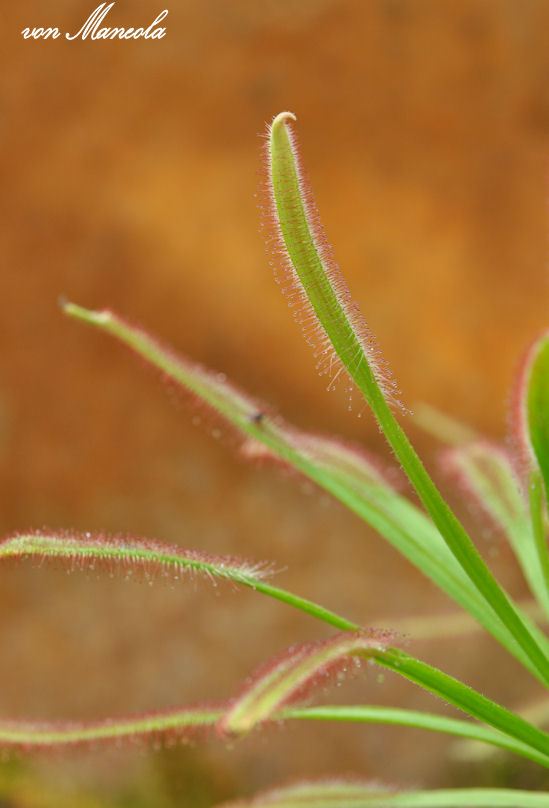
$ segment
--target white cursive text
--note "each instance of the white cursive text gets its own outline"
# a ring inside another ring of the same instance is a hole
[[[159,25],[168,16],[168,9],[164,9],[147,28],[141,27],[137,28],[113,27],[101,27],[104,20],[115,4],[114,2],[108,3],[103,2],[99,5],[87,19],[79,30],[75,34],[65,33],[66,40],[80,39],[84,40],[117,39],[162,39],[166,34],[166,28]],[[23,28],[22,34],[25,39],[56,39],[62,34],[58,27],[52,28]]]

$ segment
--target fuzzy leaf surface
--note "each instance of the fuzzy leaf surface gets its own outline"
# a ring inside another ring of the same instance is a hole
[[[270,719],[281,708],[304,698],[316,687],[337,675],[345,673],[349,668],[358,667],[361,662],[357,655],[367,655],[371,650],[387,648],[392,635],[371,632],[349,633],[338,634],[328,640],[291,646],[285,653],[264,665],[253,674],[243,692],[235,701],[219,724],[220,732],[234,735],[245,734],[259,724]]]
[[[540,554],[535,531],[530,516],[528,505],[516,474],[512,459],[507,451],[486,441],[477,441],[446,450],[441,457],[441,464],[444,470],[455,478],[464,492],[507,537],[531,590],[544,610],[549,615],[549,591],[547,587],[544,554]]]
[[[529,628],[505,591],[501,588],[460,522],[444,500],[391,410],[392,395],[376,360],[377,353],[359,333],[362,320],[344,284],[340,286],[340,274],[330,260],[332,250],[324,243],[322,228],[312,214],[316,211],[309,189],[305,182],[292,126],[296,116],[285,112],[275,117],[268,131],[270,182],[274,213],[273,217],[281,245],[282,263],[289,267],[298,295],[308,302],[325,336],[319,347],[321,354],[333,350],[337,359],[370,406],[377,422],[449,549],[478,591],[491,607],[533,664],[544,683],[549,687],[549,656],[546,645]]]
[[[202,402],[233,427],[239,437],[241,454],[248,458],[276,458],[304,475],[329,492],[370,525],[477,620],[535,675],[539,675],[536,667],[470,580],[427,515],[393,487],[394,472],[389,471],[362,449],[338,440],[304,432],[288,424],[268,407],[227,381],[224,375],[207,369],[180,356],[140,328],[130,324],[110,310],[94,311],[69,303],[63,307],[66,313],[103,331],[117,339],[168,379],[190,393],[196,401]],[[549,654],[549,646],[542,632],[538,631],[532,622],[528,621],[529,628],[540,644],[545,643]],[[332,625],[344,630],[358,627],[332,618]]]
[[[186,550],[177,546],[144,539],[116,537],[112,538],[100,535],[69,533],[36,532],[10,535],[0,542],[0,561],[29,559],[39,563],[46,561],[62,563],[69,570],[97,569],[129,575],[135,573],[146,578],[166,578],[178,580],[186,573],[198,574],[210,580],[218,578],[248,585],[250,581],[259,581],[269,573],[267,565],[225,556],[216,556],[194,550]]]

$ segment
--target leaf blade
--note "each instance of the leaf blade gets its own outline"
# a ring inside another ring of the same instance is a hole
[[[372,782],[357,780],[334,779],[300,783],[267,791],[247,800],[225,803],[217,808],[292,808],[391,808],[396,805],[402,808],[546,808],[549,798],[549,792],[529,792],[516,789],[482,788],[471,788],[401,791]]]
[[[383,433],[448,547],[472,582],[533,663],[545,684],[549,686],[549,654],[529,628],[507,594],[497,582],[465,530],[440,493],[389,407],[390,398],[375,370],[367,344],[361,342],[354,326],[356,307],[346,303],[350,300],[347,291],[339,300],[336,277],[330,277],[330,271],[317,248],[306,214],[307,198],[300,180],[299,160],[290,129],[293,116],[283,113],[275,118],[269,130],[270,152],[270,177],[281,236],[300,291],[309,302],[321,326],[341,363],[370,406]]]
[[[333,636],[327,640],[295,645],[278,657],[270,660],[248,678],[246,686],[218,724],[221,734],[240,735],[248,733],[256,726],[269,720],[283,707],[301,698],[320,682],[324,684],[327,677],[335,674],[347,665],[360,663],[359,653],[387,647],[391,638],[390,633],[370,632],[347,632]]]
[[[320,448],[318,436],[312,436],[288,425],[276,414],[227,381],[223,376],[177,355],[143,330],[128,323],[114,312],[89,310],[71,303],[64,303],[64,311],[73,318],[88,323],[118,340],[161,373],[197,396],[234,426],[241,438],[263,448],[266,456],[279,458],[329,492],[375,529],[399,551],[470,613],[537,677],[545,681],[529,657],[463,571],[437,530],[421,510],[388,485],[366,483],[369,476],[373,481],[371,465],[364,458],[364,452],[351,450],[354,457],[329,465],[326,446]],[[344,630],[354,627],[333,617],[330,624]],[[357,463],[357,455],[362,457],[360,470],[349,475],[349,468]],[[538,643],[544,643],[542,632],[536,634]],[[253,416],[265,411],[265,416],[259,419]],[[346,449],[342,444],[339,453],[345,455]],[[536,628],[530,624],[530,631],[536,633]],[[270,588],[270,594],[281,591]],[[226,391],[216,389],[228,386]]]

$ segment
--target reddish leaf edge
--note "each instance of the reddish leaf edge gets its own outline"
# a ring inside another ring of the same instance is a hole
[[[306,432],[286,422],[273,406],[251,395],[229,379],[225,373],[216,371],[190,359],[139,325],[110,309],[90,310],[73,303],[63,302],[63,310],[67,315],[100,329],[121,343],[146,366],[157,373],[165,385],[181,394],[196,414],[192,419],[193,425],[205,424],[213,438],[231,443],[240,459],[257,464],[267,464],[281,467],[284,471],[299,474],[291,460],[296,452],[322,468],[376,485],[402,488],[403,476],[399,469],[385,462],[359,445],[336,437]]]
[[[294,644],[280,654],[261,664],[247,679],[239,695],[231,703],[228,710],[218,724],[217,729],[222,735],[237,736],[246,734],[256,726],[271,719],[282,708],[308,701],[315,692],[360,671],[362,664],[377,652],[386,650],[397,635],[393,632],[371,629],[367,630],[341,632],[326,639],[307,643]]]
[[[542,341],[549,337],[549,329],[544,329],[529,343],[519,362],[514,384],[511,390],[508,418],[508,437],[517,473],[526,491],[529,484],[531,471],[536,465],[536,459],[529,432],[526,399],[530,374]]]
[[[201,576],[214,583],[217,579],[246,583],[262,580],[273,574],[273,568],[266,562],[255,562],[230,556],[216,555],[153,540],[128,536],[110,536],[105,533],[83,533],[68,531],[50,531],[46,529],[14,533],[0,541],[0,563],[29,560],[37,566],[50,563],[69,571],[94,571],[152,582],[158,580],[179,581],[186,575]]]
[[[477,440],[456,446],[447,447],[440,451],[438,457],[439,466],[444,476],[454,483],[462,498],[469,507],[471,513],[493,531],[505,535],[508,528],[508,522],[520,518],[523,514],[516,509],[518,501],[525,507],[521,480],[519,479],[512,452],[504,446],[486,439]],[[480,463],[479,468],[489,479],[496,497],[506,506],[508,519],[504,520],[496,514],[475,483],[468,465],[468,464]],[[499,464],[499,472],[507,475],[507,483],[513,486],[513,494],[516,494],[517,501],[511,502],[507,491],[501,487],[501,482],[493,473]]]
[[[60,720],[56,721],[42,721],[30,719],[0,719],[0,747],[13,749],[24,752],[63,748],[90,747],[97,744],[112,743],[119,745],[126,742],[149,744],[156,746],[170,746],[177,743],[191,742],[205,739],[208,733],[225,712],[227,706],[225,702],[199,704],[162,711],[153,711],[114,718],[110,717],[87,721]]]
[[[0,747],[18,749],[22,751],[91,745],[106,742],[150,742],[161,745],[204,739],[213,728],[218,738],[230,739],[245,734],[235,723],[233,718],[252,689],[264,683],[270,673],[284,666],[288,669],[308,658],[318,658],[319,662],[272,703],[269,710],[263,710],[259,720],[245,730],[288,719],[288,712],[277,714],[285,707],[308,701],[314,693],[335,682],[339,682],[348,674],[358,673],[361,660],[354,655],[367,653],[369,646],[378,650],[386,648],[393,635],[372,630],[368,632],[341,632],[325,640],[293,645],[283,653],[262,664],[246,681],[239,697],[222,702],[199,704],[161,711],[88,721],[43,721],[20,719],[0,719]]]
[[[299,200],[294,203],[302,208],[309,234],[327,281],[343,314],[348,320],[380,388],[389,402],[404,413],[409,412],[400,399],[400,391],[376,339],[352,296],[326,236],[325,232],[302,159],[298,135],[293,124],[297,117],[289,111],[277,114],[267,126],[263,140],[258,197],[261,216],[261,230],[264,237],[267,253],[275,278],[293,311],[293,317],[303,334],[306,342],[313,348],[318,375],[328,377],[327,391],[332,391],[342,379],[349,398],[350,410],[355,384],[337,352],[329,335],[304,286],[303,281],[290,255],[278,212],[274,184],[274,168],[271,150],[273,130],[281,125],[285,128],[290,146],[289,153],[284,156],[279,155],[277,173],[290,177],[295,170],[299,192]],[[363,408],[357,414],[362,416]]]

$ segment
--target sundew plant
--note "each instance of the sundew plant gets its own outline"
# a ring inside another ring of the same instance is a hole
[[[526,683],[530,676],[549,689],[549,641],[531,614],[518,606],[498,583],[473,541],[439,491],[396,418],[403,409],[396,386],[334,260],[301,165],[291,112],[282,112],[269,125],[265,142],[266,175],[263,205],[268,246],[275,259],[278,279],[314,352],[318,371],[327,376],[329,388],[341,381],[363,399],[419,498],[420,506],[395,489],[391,473],[362,447],[292,427],[268,406],[229,383],[224,376],[183,358],[110,310],[93,311],[65,301],[65,314],[98,328],[124,344],[232,430],[241,456],[275,460],[329,492],[380,534],[436,584],[523,666]],[[261,664],[232,699],[211,706],[189,705],[161,713],[109,718],[87,723],[0,721],[0,745],[28,750],[136,737],[158,740],[201,736],[209,731],[234,740],[270,722],[328,721],[399,725],[449,734],[487,749],[502,749],[549,768],[549,735],[532,721],[403,650],[396,634],[357,624],[323,606],[274,585],[268,565],[202,553],[152,541],[43,531],[14,534],[0,543],[0,559],[52,560],[69,568],[132,572],[146,577],[180,579],[187,574],[227,580],[306,613],[332,629],[329,637],[294,645],[284,653]],[[444,466],[507,537],[537,605],[535,613],[541,624],[549,618],[549,557],[547,541],[549,486],[549,330],[536,340],[526,354],[514,394],[512,450],[454,433],[444,452]],[[347,808],[403,806],[410,808],[548,808],[549,793],[500,788],[466,788],[411,791],[360,779],[358,775],[274,787],[270,791],[231,805],[282,808]],[[437,698],[459,709],[461,717],[363,704],[315,706],[315,695],[331,681],[359,671],[366,662],[408,679]]]

